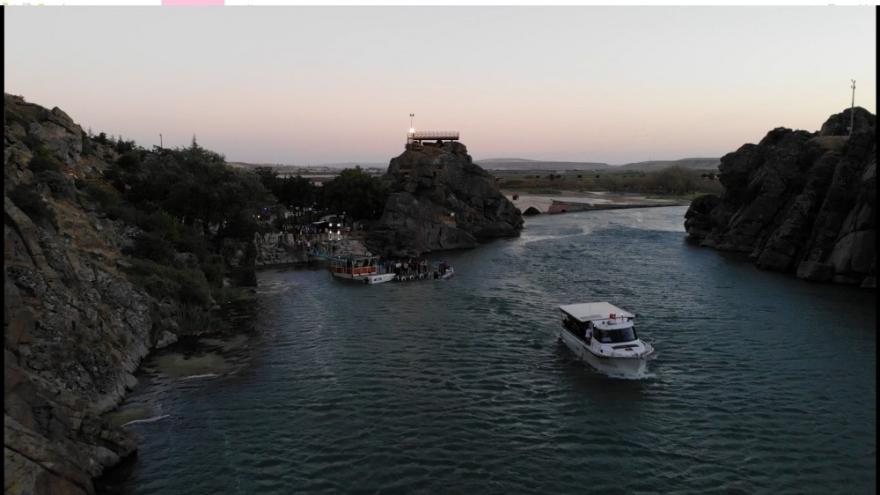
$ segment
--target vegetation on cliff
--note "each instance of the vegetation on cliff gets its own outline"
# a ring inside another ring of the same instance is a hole
[[[5,242],[4,271],[5,479],[5,493],[94,493],[93,478],[137,448],[133,436],[102,419],[137,382],[132,374],[150,349],[175,341],[178,334],[211,332],[220,329],[221,320],[211,318],[212,310],[228,293],[223,287],[253,283],[253,234],[259,226],[253,217],[264,203],[274,201],[255,175],[228,167],[222,157],[195,144],[185,149],[142,149],[131,141],[90,135],[58,108],[49,110],[15,96],[4,95],[4,198]]]
[[[258,167],[255,171],[266,188],[273,193],[281,205],[291,209],[308,207],[318,212],[344,214],[353,220],[374,220],[379,218],[389,193],[388,186],[384,181],[367,173],[359,167],[344,169],[337,176],[320,187],[314,185],[307,179],[299,176],[291,177],[281,177],[271,167]]]

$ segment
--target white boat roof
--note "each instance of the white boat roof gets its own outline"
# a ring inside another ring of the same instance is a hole
[[[560,305],[558,309],[582,322],[608,319],[610,314],[614,314],[619,317],[634,318],[634,314],[624,310],[607,302],[592,302],[588,303],[584,303],[565,305]]]

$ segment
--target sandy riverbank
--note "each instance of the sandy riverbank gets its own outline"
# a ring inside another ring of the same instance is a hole
[[[636,194],[615,193],[600,191],[585,192],[577,191],[564,191],[559,195],[547,194],[525,194],[505,189],[503,192],[507,198],[511,200],[516,207],[523,211],[531,207],[538,209],[541,213],[548,213],[554,201],[559,202],[590,205],[590,209],[609,209],[625,207],[654,206],[673,206],[686,204],[679,201],[673,200],[649,198],[645,196]],[[518,196],[515,200],[514,195]]]

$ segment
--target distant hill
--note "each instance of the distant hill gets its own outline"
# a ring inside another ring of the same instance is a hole
[[[522,158],[497,158],[495,159],[477,160],[474,162],[486,169],[493,170],[520,170],[524,171],[533,170],[602,170],[612,167],[606,163],[582,162],[551,161],[520,159]]]
[[[599,162],[553,161],[518,158],[492,158],[474,161],[486,170],[527,171],[560,171],[564,170],[605,171],[651,171],[658,170],[672,166],[678,166],[690,169],[716,169],[720,162],[720,158],[686,158],[675,160],[660,160],[639,162],[617,165]],[[336,174],[342,169],[358,166],[365,169],[387,169],[387,163],[361,163],[349,162],[318,164],[306,166],[302,165],[276,164],[263,163],[259,164],[240,162],[228,162],[229,165],[242,168],[271,167],[282,173],[290,173],[313,174],[317,173]]]
[[[359,166],[364,169],[373,168],[387,168],[387,163],[371,162],[351,162],[325,163],[310,165],[299,165],[272,163],[258,163],[236,162],[226,162],[233,167],[246,168],[269,167],[277,169],[302,169],[306,170],[327,169],[332,169],[337,171],[347,168],[352,168]]]
[[[698,169],[702,170],[709,169],[717,169],[720,162],[720,158],[685,158],[676,160],[635,162],[619,166],[619,168],[626,170],[645,171],[657,170],[673,166],[676,166],[689,169]]]
[[[489,159],[479,160],[480,163],[495,163],[514,162],[519,163],[532,162],[536,162],[537,160],[517,158],[493,158]]]
[[[556,161],[533,160],[518,158],[492,158],[494,159],[477,160],[476,163],[489,170],[518,170],[522,171],[533,170],[598,170],[621,171],[648,171],[657,170],[673,166],[678,166],[690,169],[716,169],[720,162],[720,158],[687,158],[675,160],[665,160],[638,162],[621,165],[612,165],[600,162],[578,162]]]
[[[234,162],[227,162],[230,166],[252,170],[259,167],[268,167],[274,169],[278,174],[311,176],[318,175],[338,175],[344,168],[353,168],[358,165],[367,172],[376,174],[383,173],[388,166],[384,164],[374,163],[334,163],[306,166],[282,164]]]

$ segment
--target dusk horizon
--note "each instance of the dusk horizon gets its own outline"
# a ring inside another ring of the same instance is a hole
[[[391,7],[354,8],[312,7],[198,10],[142,8],[11,9],[6,16],[6,90],[49,108],[56,106],[77,117],[85,128],[122,136],[144,146],[158,145],[161,132],[165,146],[186,146],[195,134],[201,144],[237,162],[318,165],[326,163],[383,163],[402,152],[411,112],[417,129],[457,129],[475,160],[509,157],[549,161],[624,163],[697,157],[720,157],[746,142],[758,142],[768,129],[783,127],[816,131],[828,116],[850,107],[849,79],[857,79],[856,105],[875,113],[874,15],[860,7],[689,8]],[[58,44],[32,36],[43,29],[78,43]],[[195,20],[209,27],[192,39],[190,30]]]
[[[140,495],[340,493],[836,493],[876,491],[876,310],[877,267],[876,11],[867,7],[570,7],[193,6],[290,0],[161,0],[162,7],[12,7],[5,9],[4,180],[4,474],[6,495]]]

